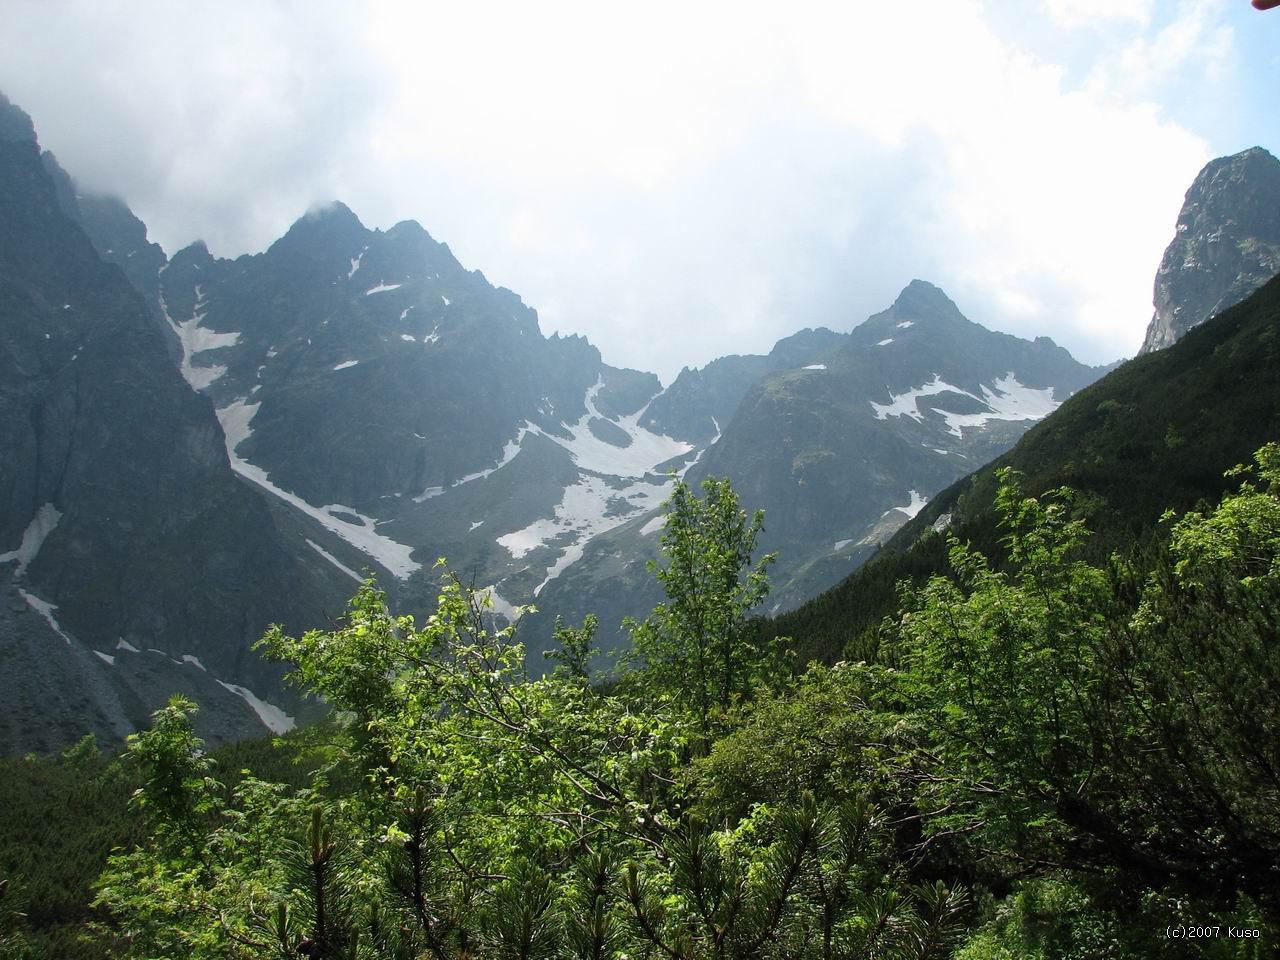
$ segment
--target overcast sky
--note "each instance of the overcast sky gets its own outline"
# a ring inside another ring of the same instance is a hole
[[[85,186],[122,195],[170,254],[199,237],[220,257],[262,250],[311,206],[340,198],[371,228],[415,218],[465,263],[520,294],[540,315],[543,332],[584,333],[611,363],[653,370],[664,378],[728,352],[761,352],[800,327],[822,325],[845,331],[887,304],[913,276],[937,282],[978,323],[1027,336],[1049,335],[1091,363],[1134,353],[1150,317],[1152,279],[1187,187],[1206,160],[1257,145],[1280,151],[1280,10],[1260,14],[1245,0],[848,0],[838,3],[372,3],[0,2],[0,90],[33,115],[41,140]]]

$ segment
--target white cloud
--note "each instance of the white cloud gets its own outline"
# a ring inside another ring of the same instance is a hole
[[[1212,76],[1221,71],[1230,58],[1234,49],[1232,28],[1220,21],[1221,4],[1212,0],[1189,0],[1178,5],[1174,18],[1151,36],[1139,36],[1133,40],[1110,70],[1103,68],[1112,85],[1123,84],[1132,92],[1150,95],[1158,93],[1161,86],[1189,69]]]
[[[42,138],[75,174],[124,194],[169,248],[202,234],[225,256],[265,246],[311,203],[341,197],[372,226],[415,217],[462,258],[539,309],[544,329],[586,333],[611,361],[657,370],[663,377],[726,352],[760,351],[801,326],[827,324],[846,329],[887,302],[914,275],[940,282],[975,320],[1028,335],[1047,333],[1094,361],[1135,349],[1150,312],[1150,283],[1186,188],[1210,152],[1205,136],[1176,125],[1161,97],[1188,74],[1214,83],[1210,65],[1233,49],[1221,6],[1191,0],[1157,16],[1153,3],[1058,2],[1016,11],[1047,40],[1033,47],[999,23],[994,7],[967,0],[888,4],[866,1],[843,5],[683,4],[378,4],[355,12],[338,3],[175,9],[165,5],[10,10],[15,27],[0,39],[0,87],[34,114]],[[1053,44],[1087,24],[1088,45]]]
[[[1056,26],[1072,29],[1083,27],[1107,27],[1116,22],[1130,22],[1145,27],[1150,21],[1155,0],[1084,0],[1044,0],[1042,7]]]

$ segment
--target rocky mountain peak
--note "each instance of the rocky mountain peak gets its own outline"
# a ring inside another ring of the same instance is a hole
[[[965,319],[956,305],[940,288],[926,281],[914,278],[900,293],[888,312],[896,317],[907,317],[913,319],[943,318],[948,319]]]
[[[1214,160],[1205,166],[1188,190],[1177,223],[1175,235],[1164,254],[1155,282],[1154,298],[1155,311],[1140,353],[1146,353],[1171,345],[1188,330],[1246,297],[1280,271],[1280,161],[1259,146],[1231,156]]]
[[[284,235],[268,249],[269,254],[278,250],[295,250],[305,248],[317,251],[337,247],[344,251],[354,247],[358,250],[368,231],[351,209],[337,200],[326,205],[314,207],[297,220]]]

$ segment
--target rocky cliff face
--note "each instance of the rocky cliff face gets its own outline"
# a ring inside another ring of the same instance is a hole
[[[0,162],[0,450],[0,587],[10,611],[0,626],[1,750],[59,746],[55,732],[95,732],[113,739],[135,728],[174,691],[202,689],[213,699],[239,699],[239,721],[227,721],[226,735],[264,731],[251,704],[231,687],[275,698],[281,670],[261,662],[249,647],[268,623],[283,618],[299,629],[325,622],[325,613],[339,611],[346,582],[303,546],[290,547],[262,499],[232,474],[213,408],[181,379],[170,353],[168,336],[119,267],[102,259],[80,223],[67,213],[25,115],[6,101],[0,104]],[[128,676],[154,674],[149,659],[165,660],[163,671],[198,671],[201,676],[134,687]],[[46,739],[4,739],[2,731],[15,729]]]
[[[1262,148],[1257,147],[1211,162],[1202,170],[1188,191],[1177,222],[1176,235],[1165,251],[1155,282],[1154,299],[1155,311],[1140,352],[1146,353],[1172,345],[1183,333],[1245,298],[1280,271],[1280,161]]]

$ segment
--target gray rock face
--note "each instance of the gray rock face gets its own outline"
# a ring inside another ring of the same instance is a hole
[[[1154,311],[1140,354],[1170,346],[1185,332],[1245,298],[1280,271],[1280,161],[1259,146],[1240,153],[1212,161],[1202,170],[1188,191],[1177,224],[1175,237],[1166,249],[1155,280]]]
[[[262,662],[249,648],[269,623],[286,619],[295,630],[323,623],[349,590],[348,582],[304,545],[286,540],[266,503],[231,472],[213,408],[183,381],[170,355],[168,337],[120,267],[101,258],[82,226],[64,209],[58,186],[35,140],[23,135],[0,141],[0,451],[0,582],[6,604],[28,607],[0,623],[0,653],[5,659],[3,713],[55,740],[92,731],[119,738],[175,691],[201,692],[212,717],[212,700],[241,700],[231,714],[245,721],[233,730],[241,736],[264,730],[244,697],[217,680],[274,698],[279,691],[280,667]],[[166,662],[162,669],[132,670],[93,654],[152,650]],[[0,752],[32,743],[14,735],[10,717],[0,724]],[[5,129],[26,133],[12,105],[5,104]],[[175,679],[174,669],[201,672]]]

